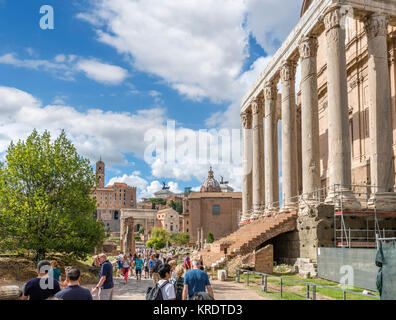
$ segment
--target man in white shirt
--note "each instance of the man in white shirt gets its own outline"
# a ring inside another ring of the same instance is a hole
[[[161,280],[158,281],[158,284],[161,289],[162,296],[163,300],[176,300],[176,296],[175,292],[174,285],[168,281],[170,279],[171,275],[171,266],[168,264],[164,264],[159,268],[158,272],[160,276]]]

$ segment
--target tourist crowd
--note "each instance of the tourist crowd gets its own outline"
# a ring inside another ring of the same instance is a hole
[[[151,249],[141,249],[134,253],[126,254],[120,252],[116,259],[117,277],[124,280],[124,284],[128,284],[128,279],[135,277],[137,282],[141,282],[143,273],[145,279],[152,279],[153,286],[148,288],[146,295],[146,300],[211,300],[215,298],[208,276],[203,267],[202,258],[191,260],[188,253],[185,258],[183,264],[178,264],[171,254],[159,253]],[[113,265],[104,253],[94,257],[93,266],[100,267],[98,282],[92,290],[88,290],[80,285],[81,271],[76,267],[65,267],[66,279],[62,281],[61,274],[56,261],[41,260],[37,266],[37,277],[30,280],[24,285],[22,300],[44,300],[48,299],[59,300],[93,300],[93,296],[98,293],[98,300],[112,300],[114,288],[113,271]]]

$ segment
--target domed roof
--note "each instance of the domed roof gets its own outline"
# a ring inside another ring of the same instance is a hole
[[[221,188],[219,182],[214,178],[214,174],[212,170],[212,167],[210,167],[210,169],[208,173],[208,177],[203,183],[201,187],[200,192],[221,192]]]

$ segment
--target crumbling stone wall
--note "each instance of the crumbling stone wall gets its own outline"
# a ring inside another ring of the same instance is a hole
[[[266,247],[262,248],[257,251],[254,252],[254,267],[256,272],[267,273],[272,273],[273,271],[273,256],[274,254],[273,245],[267,245]]]

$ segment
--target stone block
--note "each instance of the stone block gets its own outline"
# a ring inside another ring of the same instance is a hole
[[[227,277],[227,273],[226,270],[218,270],[218,277],[217,275],[218,280],[222,281],[226,281]]]

